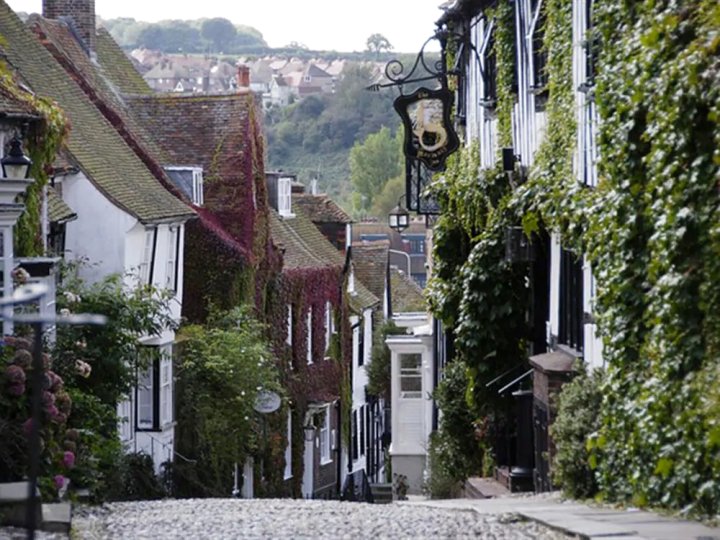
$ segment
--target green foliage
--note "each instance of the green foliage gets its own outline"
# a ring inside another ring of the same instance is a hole
[[[426,488],[433,498],[446,498],[456,496],[459,484],[473,474],[477,474],[481,470],[484,453],[481,443],[475,436],[474,418],[467,406],[465,398],[468,388],[467,367],[465,363],[456,360],[447,366],[443,379],[436,389],[433,396],[442,412],[439,428],[431,437],[429,453],[430,467],[430,475]]]
[[[375,198],[383,189],[388,180],[398,176],[403,172],[402,161],[402,134],[400,129],[394,137],[388,127],[382,127],[377,133],[371,134],[361,143],[355,143],[350,152],[350,179],[356,193],[360,198],[360,206],[355,206],[358,212],[372,207]]]
[[[513,334],[519,346],[523,333],[495,325],[498,318],[519,316],[521,305],[512,301],[518,285],[501,290],[509,281],[497,244],[504,226],[522,224],[528,234],[542,227],[560,234],[564,246],[584,253],[592,265],[597,287],[595,313],[608,367],[597,431],[590,437],[591,459],[602,497],[644,505],[651,504],[698,514],[715,514],[720,503],[719,437],[712,387],[717,378],[720,320],[720,229],[717,224],[720,127],[720,42],[716,30],[720,22],[720,5],[704,0],[682,2],[595,2],[594,32],[584,41],[600,44],[597,86],[591,90],[599,111],[600,182],[595,190],[577,184],[572,162],[575,145],[575,106],[572,72],[572,4],[559,0],[544,1],[548,80],[547,127],[527,183],[512,193],[502,189],[502,176],[490,171],[474,172],[474,164],[457,160],[444,180],[436,180],[441,203],[450,216],[439,219],[435,257],[438,274],[430,286],[430,304],[443,321],[456,327],[458,355],[467,360],[470,379],[480,383],[493,373],[494,351],[512,352],[512,342],[500,349],[492,333]],[[500,64],[510,64],[503,23],[496,32],[498,64],[498,130],[501,141],[508,121],[504,100],[513,94]],[[585,449],[578,443],[574,473],[566,466],[568,477],[584,475]],[[578,481],[578,492],[591,492],[591,487]],[[482,304],[502,307],[485,311]]]
[[[267,44],[258,30],[247,25],[235,25],[225,18],[200,19],[196,20],[164,20],[153,24],[129,18],[102,20],[102,23],[121,47],[129,49],[143,46],[168,53],[199,53],[206,52],[240,53],[249,47],[267,48]]]
[[[391,321],[387,321],[373,331],[373,343],[371,356],[372,360],[366,368],[368,379],[367,391],[373,396],[385,397],[388,401],[390,397],[391,367],[391,353],[385,341],[389,335],[405,334],[405,329],[397,326]]]
[[[602,122],[600,133],[602,180],[586,237],[597,272],[598,303],[609,371],[601,422],[594,449],[600,487],[605,497],[668,507],[701,514],[716,513],[720,500],[720,471],[718,467],[718,446],[707,430],[716,422],[706,404],[706,381],[712,378],[717,366],[720,295],[719,231],[717,223],[720,126],[720,39],[716,33],[720,19],[718,3],[696,0],[681,3],[644,1],[629,5],[604,0],[598,4],[598,26],[602,41],[597,97]]]
[[[29,442],[32,426],[32,379],[34,375],[34,349],[28,339],[6,336],[0,347],[0,481],[5,482],[19,481],[27,477],[29,470]],[[72,400],[65,387],[63,380],[51,370],[52,362],[48,354],[43,354],[41,375],[43,384],[39,431],[41,453],[38,475],[39,486],[43,497],[47,500],[55,500],[61,487],[65,484],[67,475],[74,465],[75,459],[74,449],[66,448],[67,419],[72,407]],[[72,461],[66,461],[66,452]]]
[[[372,73],[369,67],[358,64],[349,64],[345,69],[334,93],[329,95],[309,96],[286,108],[270,110],[265,119],[269,168],[290,170],[298,174],[301,181],[307,182],[312,178],[318,178],[321,189],[348,208],[351,190],[349,156],[351,148],[386,125],[394,130],[399,123],[392,107],[392,94],[388,92],[368,92],[365,87],[372,82]],[[396,176],[399,172],[384,178]]]
[[[557,415],[549,430],[556,449],[552,462],[553,481],[560,486],[568,497],[584,499],[596,495],[598,487],[588,457],[588,438],[599,426],[599,415],[602,396],[601,391],[602,373],[598,371],[588,375],[583,366],[579,364],[577,376],[570,382],[564,385],[558,396],[558,406]]]
[[[122,456],[119,465],[119,484],[114,500],[130,501],[151,500],[163,498],[166,494],[165,489],[155,474],[152,457],[143,453],[130,453]]]
[[[368,215],[376,217],[381,220],[385,220],[390,212],[398,205],[398,202],[405,193],[405,174],[388,179],[385,184],[375,198],[369,211]]]
[[[177,372],[177,448],[179,453],[197,461],[194,470],[202,489],[194,496],[226,496],[232,488],[232,472],[234,463],[244,463],[246,456],[262,451],[265,442],[260,435],[262,418],[254,411],[253,405],[260,388],[281,393],[276,369],[263,336],[263,328],[251,315],[248,308],[236,308],[228,312],[214,314],[205,326],[194,325],[183,328],[181,333],[182,349]]]
[[[376,59],[379,59],[382,52],[387,52],[392,51],[393,47],[387,38],[381,34],[375,33],[370,35],[366,41],[366,46],[368,51],[375,54]]]
[[[200,27],[200,35],[207,41],[213,44],[213,52],[224,52],[230,48],[237,37],[237,31],[233,24],[228,20],[224,18],[219,17],[203,20]]]
[[[169,309],[170,293],[159,291],[147,285],[127,290],[120,275],[112,275],[95,284],[88,285],[77,277],[76,268],[69,267],[58,296],[57,306],[59,310],[67,310],[71,313],[90,313],[104,315],[108,318],[108,324],[101,326],[59,326],[54,352],[56,371],[70,384],[85,392],[98,397],[101,402],[114,407],[129,391],[133,385],[140,347],[139,338],[143,336],[159,336],[164,330],[175,326]],[[78,359],[87,362],[93,370],[87,378],[78,375],[76,365]]]
[[[130,290],[124,287],[120,276],[111,276],[90,286],[77,277],[77,266],[71,264],[66,270],[57,300],[57,309],[77,313],[93,313],[108,316],[107,324],[99,327],[81,326],[59,326],[53,352],[55,369],[63,378],[73,400],[74,408],[68,424],[78,432],[76,465],[70,476],[74,486],[88,488],[94,500],[101,501],[113,496],[118,483],[118,461],[122,455],[118,432],[117,404],[127,395],[135,381],[135,373],[138,366],[141,336],[159,335],[163,330],[175,326],[170,314],[168,296],[150,287],[142,287]]]

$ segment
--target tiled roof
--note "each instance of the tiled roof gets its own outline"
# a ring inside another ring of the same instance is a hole
[[[46,19],[34,15],[30,21],[30,27],[43,38],[43,44],[53,54],[62,59],[61,63],[72,76],[81,77],[87,91],[97,103],[101,101],[104,108],[102,112],[114,115],[110,121],[119,129],[124,128],[130,131],[127,136],[135,137],[161,164],[167,164],[167,157],[153,139],[127,110],[127,105],[122,93],[137,89],[142,94],[152,94],[152,92],[129,60],[114,42],[112,38],[104,29],[100,29],[97,37],[98,53],[98,62],[91,61],[64,21]],[[115,117],[121,117],[123,125],[115,121]]]
[[[105,28],[99,27],[97,31],[96,44],[96,50],[99,63],[107,73],[109,77],[117,86],[122,93],[127,94],[149,94],[153,93],[151,89],[141,75],[135,68],[132,62]]]
[[[273,243],[283,250],[284,270],[336,267],[343,267],[345,263],[344,258],[340,252],[332,246],[312,222],[303,215],[299,214],[292,218],[281,218],[275,211],[271,211],[270,221]]]
[[[48,214],[48,218],[50,222],[58,223],[62,223],[76,219],[77,215],[63,200],[51,186],[48,186],[47,190]]]
[[[352,244],[352,259],[355,270],[355,275],[376,297],[381,298],[385,297],[386,282],[388,263],[388,252],[389,244],[384,241]]]
[[[371,308],[380,303],[380,299],[376,296],[360,281],[356,279],[355,284],[355,293],[349,295],[350,300],[349,301],[351,309],[357,312],[360,312],[365,309]]]
[[[252,96],[247,93],[235,93],[224,95],[178,95],[156,94],[149,96],[127,96],[128,104],[133,115],[137,117],[147,130],[168,155],[172,165],[186,165],[190,164],[203,166],[207,175],[212,174],[214,162],[219,151],[223,149],[229,136],[236,138],[235,142],[243,147],[236,150],[242,151],[249,142],[250,113],[253,106]]]
[[[345,224],[352,223],[350,216],[331,199],[325,195],[297,194],[293,194],[292,199],[293,206],[300,209],[308,217],[315,223],[332,223]]]
[[[38,113],[31,104],[20,99],[4,86],[4,81],[0,81],[0,116],[4,116],[8,115],[12,116],[29,117],[33,117],[38,115]]]
[[[419,286],[410,276],[396,268],[392,267],[390,272],[392,307],[394,313],[411,312],[425,312],[427,308],[422,290]]]
[[[66,144],[74,160],[93,183],[109,200],[143,222],[188,217],[193,214],[192,210],[164,188],[91,102],[80,87],[68,75],[4,2],[0,6],[0,34],[8,60],[19,71],[32,89],[39,94],[54,99],[65,112],[71,123],[71,131]]]

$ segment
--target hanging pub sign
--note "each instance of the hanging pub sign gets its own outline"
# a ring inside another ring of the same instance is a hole
[[[424,88],[420,88],[411,94],[398,96],[394,102],[394,107],[402,119],[404,130],[404,153],[408,159],[416,159],[420,161],[429,169],[433,171],[444,170],[446,158],[459,148],[459,140],[450,120],[450,115],[452,104],[452,93],[446,88],[431,90]]]

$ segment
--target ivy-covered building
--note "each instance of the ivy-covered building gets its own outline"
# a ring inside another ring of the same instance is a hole
[[[580,468],[603,497],[706,513],[720,501],[717,393],[711,388],[718,375],[716,356],[716,227],[720,90],[718,84],[720,11],[714,2],[619,2],[608,0],[540,0],[508,1],[458,0],[448,4],[438,26],[447,43],[449,85],[455,90],[455,119],[466,143],[433,188],[443,208],[434,233],[434,275],[428,289],[432,310],[454,334],[455,362],[464,378],[470,415],[448,417],[440,431],[462,445],[471,441],[451,421],[472,421],[479,436],[462,462],[468,473],[479,466],[471,454],[482,455],[487,473],[494,463],[512,479],[533,471],[530,488],[550,489],[552,459],[572,444],[550,438],[560,386],[576,371],[603,369],[601,409],[587,413],[588,425],[575,427],[574,455],[556,459],[555,477],[569,486]],[[584,465],[572,471],[566,465],[573,461]]]

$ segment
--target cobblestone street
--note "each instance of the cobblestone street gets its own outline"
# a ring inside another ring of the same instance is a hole
[[[193,500],[172,500],[109,504],[102,507],[78,509],[73,519],[73,538],[93,540],[98,539],[157,539],[308,538],[346,539],[367,538],[477,538],[497,540],[510,539],[564,539],[569,537],[532,522],[521,521],[510,515],[480,515],[472,511],[450,510],[400,504],[376,505],[330,501],[274,500],[197,499]],[[41,538],[54,538],[42,534]]]

